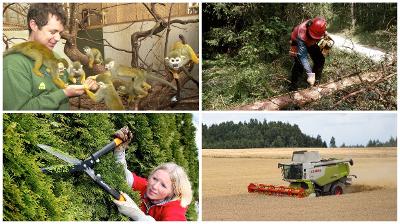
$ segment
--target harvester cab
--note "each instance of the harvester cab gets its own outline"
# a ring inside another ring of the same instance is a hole
[[[251,183],[248,187],[248,192],[260,192],[272,195],[285,195],[301,197],[311,196],[332,195],[338,195],[343,194],[345,186],[352,184],[352,177],[357,177],[354,175],[350,175],[350,165],[353,165],[353,159],[339,159],[331,158],[322,160],[318,151],[295,151],[292,155],[292,160],[288,163],[279,163],[277,167],[281,169],[283,180],[289,182],[289,186],[278,186],[262,184],[257,184]]]

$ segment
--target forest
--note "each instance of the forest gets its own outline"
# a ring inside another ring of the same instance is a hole
[[[232,121],[219,123],[209,126],[202,124],[202,147],[205,149],[229,149],[252,148],[279,148],[306,147],[327,148],[328,146],[326,142],[322,140],[321,135],[317,134],[317,138],[304,134],[301,130],[298,125],[281,122],[272,121],[268,122],[264,119],[262,122],[251,118],[249,122],[243,122],[235,123]],[[397,138],[392,137],[386,142],[382,142],[378,140],[371,140],[365,145],[347,146],[343,143],[340,147],[393,147],[397,147]],[[336,142],[334,136],[332,136],[329,142],[329,148],[337,148]]]
[[[187,220],[197,220],[197,212],[199,177],[198,149],[195,143],[195,127],[193,123],[191,114],[84,114],[76,113],[72,114],[3,114],[4,125],[3,138],[3,221],[12,221],[128,221],[126,217],[120,214],[112,201],[112,197],[95,184],[88,175],[78,173],[70,174],[61,171],[49,174],[42,173],[41,168],[57,165],[66,165],[61,160],[39,148],[36,144],[46,144],[77,158],[82,159],[86,158],[112,141],[114,132],[126,125],[133,131],[134,137],[126,152],[126,157],[129,169],[139,175],[145,177],[158,165],[165,162],[174,162],[183,167],[186,171],[190,179],[193,191],[193,200],[189,207],[187,214]],[[95,165],[94,169],[108,185],[129,195],[138,203],[140,199],[139,194],[131,190],[126,183],[123,168],[120,164],[116,164],[111,152],[101,157],[100,162]]]
[[[277,105],[283,101],[287,104],[276,108],[282,110],[395,110],[397,105],[397,81],[396,76],[397,56],[397,3],[233,3],[208,3],[203,5],[203,110],[230,110],[267,109],[269,108],[243,107],[270,99]],[[291,68],[293,63],[288,53],[290,46],[289,42],[292,29],[300,23],[317,16],[325,17],[327,24],[327,32],[344,38],[348,45],[345,49],[340,49],[335,44],[326,58],[320,84],[335,83],[334,88],[329,89],[329,94],[322,94],[308,87],[305,73],[303,82],[299,83],[299,91],[304,103],[292,99],[296,96],[289,88]],[[356,52],[355,44],[366,46],[370,49],[379,49],[385,56],[382,60],[377,62],[366,56]],[[343,86],[340,82],[350,77],[359,77],[347,86]],[[367,79],[364,75],[373,75],[373,79]],[[316,93],[320,97],[313,97]],[[284,96],[288,98],[278,98]]]

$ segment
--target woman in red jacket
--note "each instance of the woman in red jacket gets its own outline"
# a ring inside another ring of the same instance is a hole
[[[114,202],[118,207],[120,213],[125,215],[136,221],[186,221],[186,210],[192,199],[192,194],[191,185],[187,175],[183,168],[174,163],[164,163],[154,169],[147,179],[138,176],[128,170],[125,158],[125,147],[119,147],[114,152],[115,159],[124,165],[126,178],[128,185],[131,186],[134,191],[139,191],[141,196],[141,204],[139,208],[133,200],[126,194],[122,193],[126,201],[120,201],[114,200]]]

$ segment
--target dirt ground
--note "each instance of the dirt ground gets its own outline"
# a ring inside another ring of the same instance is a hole
[[[144,108],[139,108],[139,110],[198,110],[199,107],[198,102],[198,90],[194,84],[189,83],[187,86],[189,86],[189,88],[186,87],[182,89],[182,101],[176,104],[172,104],[167,102],[160,102],[155,104],[149,105],[144,105]],[[103,110],[110,110],[105,104],[104,102],[95,103],[85,94],[79,97],[70,98],[70,109],[73,110],[85,110],[83,111],[92,110],[96,111]],[[128,101],[127,97],[121,97],[122,102],[126,110],[135,110],[134,104],[128,105]],[[175,92],[171,93],[173,94],[167,93],[169,94],[169,98],[173,98]]]
[[[351,158],[355,161],[350,173],[359,176],[353,180],[353,185],[347,188],[344,195],[302,198],[271,196],[255,193],[247,193],[247,187],[249,183],[262,183],[278,185],[288,185],[282,179],[280,171],[277,167],[278,162],[290,162],[292,151],[300,149],[257,149],[235,150],[203,150],[202,167],[202,220],[207,221],[227,220],[232,221],[294,221],[298,220],[323,221],[327,220],[334,221],[344,220],[348,221],[385,220],[397,221],[397,159],[396,148],[372,148],[368,149],[307,149],[311,150],[318,150],[323,158]]]

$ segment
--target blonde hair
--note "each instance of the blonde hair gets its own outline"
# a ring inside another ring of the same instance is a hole
[[[165,163],[160,165],[153,170],[149,176],[150,178],[157,170],[162,170],[166,171],[169,175],[172,183],[173,192],[175,196],[176,199],[180,199],[181,201],[181,206],[184,207],[188,206],[191,202],[192,198],[192,193],[191,184],[188,177],[186,173],[182,167],[172,162],[168,162],[170,163]]]

